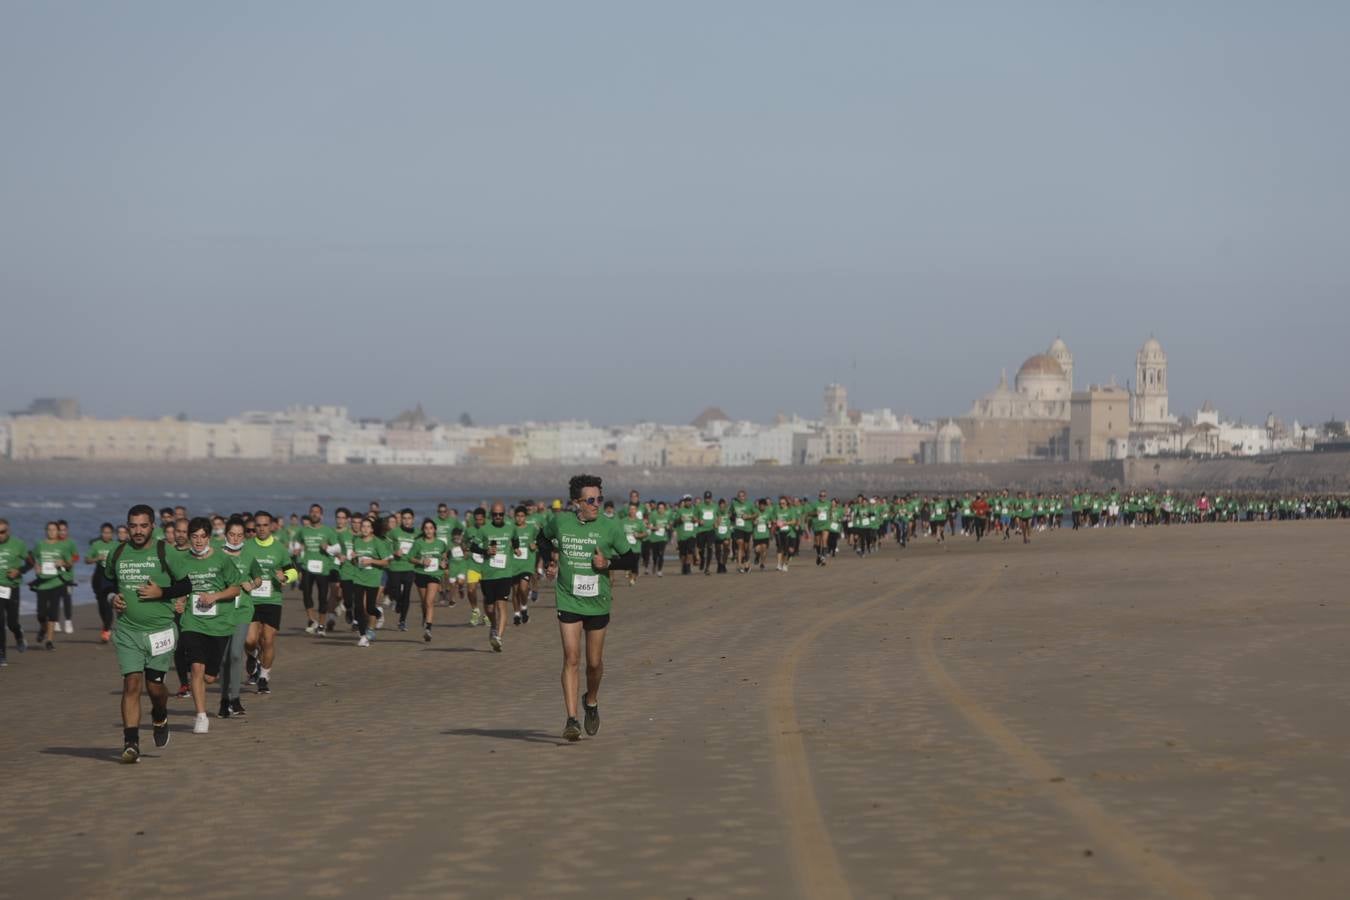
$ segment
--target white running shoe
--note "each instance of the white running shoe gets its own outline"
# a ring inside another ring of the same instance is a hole
[[[368,647],[371,645],[368,637],[363,634],[358,641],[357,644],[358,647]]]
[[[345,603],[340,601],[335,610],[334,616],[337,618],[341,618],[345,616],[346,608]]]
[[[209,732],[209,719],[206,713],[197,713],[193,727],[193,734],[204,734]]]
[[[305,633],[312,635],[315,634],[318,628],[317,623],[313,621],[310,621],[305,628]]]
[[[70,620],[64,620],[63,622],[62,629],[65,634],[73,634],[74,631],[73,624]]]
[[[377,630],[383,628],[385,619],[383,612],[377,608],[377,621],[375,627]]]

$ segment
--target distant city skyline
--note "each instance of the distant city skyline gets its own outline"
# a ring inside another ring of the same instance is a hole
[[[303,0],[279,5],[116,4],[8,4],[0,34],[8,129],[0,148],[0,303],[6,312],[0,408],[19,409],[34,396],[73,395],[98,416],[188,414],[205,420],[294,403],[342,403],[358,415],[387,417],[420,401],[437,418],[687,422],[708,404],[752,420],[817,409],[820,384],[844,382],[855,404],[928,418],[959,415],[1058,334],[1074,349],[1079,385],[1132,378],[1135,348],[1152,332],[1171,357],[1171,409],[1187,416],[1208,400],[1231,418],[1318,421],[1349,415],[1344,335],[1350,332],[1350,256],[1344,252],[1350,119],[1335,114],[1350,83],[1350,5],[1195,1],[1180,5],[1026,3],[786,7],[765,1],[633,8],[591,3],[510,6]]]

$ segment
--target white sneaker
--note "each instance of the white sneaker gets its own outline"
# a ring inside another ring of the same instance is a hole
[[[358,641],[357,644],[358,647],[370,647],[370,641],[368,637],[363,634]]]
[[[380,611],[377,616],[377,621],[375,626],[376,630],[384,628],[384,624],[385,618],[382,611]]]
[[[317,629],[317,622],[310,621],[307,625],[305,629],[305,633],[312,635],[316,633]]]
[[[73,623],[69,620],[64,620],[63,622],[62,629],[65,634],[73,634]]]
[[[197,713],[193,727],[193,734],[204,734],[209,732],[209,719],[206,713]]]
[[[334,613],[334,617],[341,618],[345,616],[346,608],[344,602],[339,602]]]

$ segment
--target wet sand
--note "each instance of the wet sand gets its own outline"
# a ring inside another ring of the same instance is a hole
[[[440,609],[434,644],[386,628],[369,651],[344,638],[307,637],[299,601],[288,601],[271,696],[245,694],[246,720],[212,720],[210,735],[191,734],[191,702],[172,700],[173,743],[157,752],[145,728],[141,764],[119,765],[118,679],[111,649],[99,645],[91,610],[53,654],[31,649],[0,673],[10,810],[0,829],[11,865],[2,890],[27,897],[108,896],[151,890],[166,896],[534,897],[1342,897],[1350,880],[1350,675],[1343,547],[1350,521],[1038,534],[1031,544],[926,543],[816,568],[807,559],[788,574],[650,579],[619,590],[607,651],[600,735],[563,744],[558,642],[547,592],[530,625],[510,630],[503,655],[488,652],[486,630],[466,627],[467,608]]]

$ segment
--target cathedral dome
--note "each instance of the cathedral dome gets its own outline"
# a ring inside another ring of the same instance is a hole
[[[1160,357],[1164,355],[1162,346],[1154,337],[1150,337],[1143,345],[1139,351],[1141,356],[1145,356]]]
[[[1055,356],[1068,353],[1068,348],[1061,338],[1057,337],[1052,344],[1047,352],[1048,355]]]
[[[1057,360],[1051,356],[1044,354],[1038,354],[1027,359],[1022,365],[1018,372],[1018,378],[1031,375],[1046,375],[1060,377],[1065,375],[1063,368]]]

